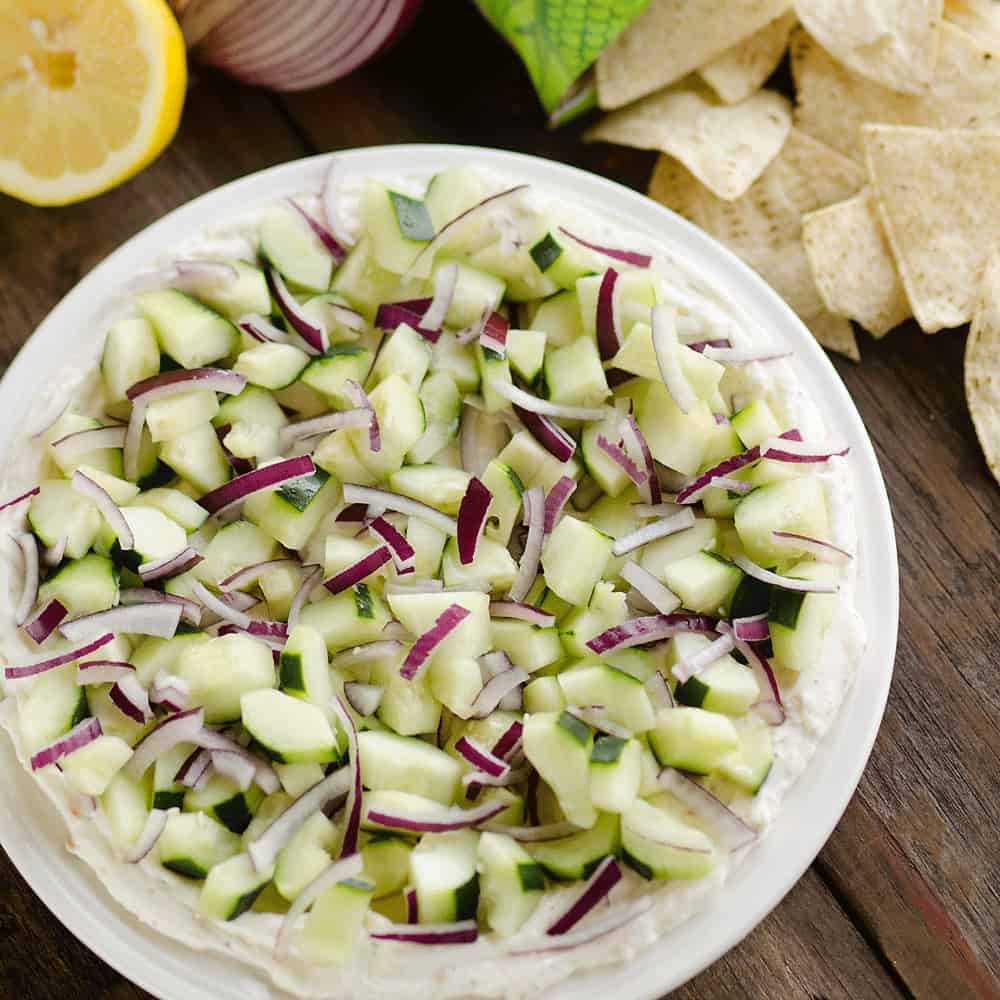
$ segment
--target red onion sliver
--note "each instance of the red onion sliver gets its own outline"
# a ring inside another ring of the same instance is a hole
[[[292,600],[287,617],[288,626],[290,631],[297,624],[301,611],[313,589],[319,584],[322,576],[322,567],[315,564],[307,564],[302,567],[303,573],[301,583]]]
[[[658,776],[658,783],[676,797],[711,828],[722,845],[732,852],[756,840],[757,833],[741,819],[720,800],[700,784],[673,768],[665,767]]]
[[[648,523],[616,540],[613,544],[612,551],[615,556],[622,556],[650,542],[684,530],[695,524],[694,512],[687,508],[658,521]]]
[[[593,421],[602,421],[608,412],[602,407],[589,407],[555,403],[537,397],[502,379],[495,379],[490,384],[492,389],[500,396],[524,410],[545,416],[570,420]]]
[[[771,531],[771,542],[774,547],[806,552],[818,561],[839,565],[848,564],[853,558],[853,554],[827,541],[793,532],[779,531]]]
[[[454,750],[468,762],[480,771],[494,777],[501,777],[510,770],[509,764],[473,739],[463,736],[455,743]]]
[[[622,877],[621,867],[613,856],[608,856],[598,866],[579,892],[558,918],[547,928],[546,933],[551,936],[561,935],[570,930],[600,902],[605,898]]]
[[[405,657],[400,670],[400,675],[409,680],[417,676],[426,665],[436,647],[457,627],[470,615],[468,609],[458,604],[451,604],[437,618],[433,626],[421,635],[417,639]]]
[[[197,788],[206,776],[211,765],[211,754],[205,749],[197,748],[188,756],[175,775],[174,781],[188,788]]]
[[[475,920],[470,919],[453,923],[441,924],[390,924],[389,929],[370,933],[371,939],[402,942],[424,945],[449,945],[473,943],[478,939],[478,926]]]
[[[734,638],[731,634],[725,633],[716,638],[707,646],[675,664],[672,669],[673,676],[681,683],[700,673],[710,665],[731,652],[735,646]]]
[[[135,667],[129,663],[123,661],[101,660],[89,660],[78,664],[76,683],[80,686],[109,683],[113,683],[135,672]]]
[[[349,681],[344,684],[345,696],[352,709],[365,719],[374,715],[380,704],[385,690],[378,685],[353,681]]]
[[[359,383],[350,379],[345,382],[345,387],[349,397],[356,408],[367,410],[370,414],[369,431],[369,446],[371,451],[378,452],[381,448],[381,437],[379,421],[375,410],[369,398]]]
[[[732,619],[732,625],[734,638],[746,642],[753,642],[764,641],[770,637],[767,612],[756,615]]]
[[[322,193],[322,202],[327,224],[330,231],[342,248],[350,247],[354,242],[346,232],[341,222],[338,207],[338,193],[336,181],[337,172],[336,167],[336,157],[331,159],[325,178]]]
[[[647,441],[634,416],[629,413],[622,424],[621,431],[625,444],[626,450],[638,455],[647,473],[646,479],[638,485],[638,491],[642,500],[651,505],[658,505],[661,500],[661,491],[654,460]]]
[[[223,620],[231,623],[241,629],[248,630],[252,619],[242,611],[237,609],[211,592],[202,582],[196,581],[192,586],[192,593],[205,608]]]
[[[38,595],[40,573],[38,547],[34,535],[26,532],[19,532],[13,536],[23,556],[24,567],[22,588],[15,614],[15,622],[19,627],[28,620]]]
[[[576,443],[570,434],[563,428],[556,424],[548,417],[514,405],[513,409],[531,435],[548,451],[560,461],[566,462],[573,457],[576,449]]]
[[[609,361],[621,348],[621,338],[616,315],[615,289],[618,276],[618,272],[613,268],[608,268],[604,274],[599,289],[596,304],[596,335],[601,361]]]
[[[423,520],[450,535],[457,535],[457,522],[452,518],[421,502],[390,491],[348,483],[343,483],[343,496],[345,503],[360,503],[394,511]]]
[[[608,247],[590,242],[560,226],[558,230],[583,246],[610,258],[641,268],[648,268],[652,261],[652,256],[638,252]]]
[[[333,594],[337,594],[354,586],[370,576],[391,560],[392,556],[389,547],[385,545],[380,545],[322,583]]]
[[[39,494],[41,488],[36,486],[24,493],[12,499],[6,501],[0,504],[0,512],[31,498]]]
[[[538,572],[544,538],[545,505],[541,486],[533,486],[523,494],[523,499],[525,520],[528,526],[528,533],[515,581],[508,594],[509,600],[519,602],[524,600]]]
[[[234,371],[216,368],[195,368],[193,369],[178,369],[157,374],[134,384],[126,391],[127,398],[134,404],[141,401],[149,401],[189,391],[193,389],[210,389],[217,392],[234,395],[240,393],[247,384],[246,377]]]
[[[416,890],[411,887],[407,887],[404,891],[404,900],[406,905],[407,919],[407,923],[412,925],[419,923],[419,917],[418,900]]]
[[[236,477],[228,482],[201,497],[198,503],[212,514],[216,514],[225,508],[244,499],[253,494],[295,478],[311,475],[315,473],[315,466],[311,457],[305,455],[281,460]]]
[[[440,329],[444,323],[454,295],[457,284],[459,271],[457,262],[449,261],[438,268],[434,278],[434,290],[432,299],[421,319],[420,325],[428,329]]]
[[[119,545],[123,550],[132,550],[134,543],[133,533],[120,508],[103,487],[77,469],[72,475],[71,484],[73,490],[91,500],[98,509],[115,534]]]
[[[681,599],[651,573],[633,561],[629,560],[625,563],[620,572],[621,577],[638,591],[655,610],[662,614],[669,614],[677,610],[681,605]]]
[[[149,695],[151,704],[157,705],[168,713],[184,711],[188,706],[190,698],[190,685],[181,678],[170,675],[166,675],[155,679],[150,689]]]
[[[743,556],[738,555],[732,560],[743,572],[752,577],[761,581],[786,590],[808,593],[836,593],[839,589],[839,584],[833,581],[811,580],[796,579],[774,573],[762,567]]]
[[[138,571],[143,581],[148,582],[175,576],[186,571],[199,563],[203,560],[203,556],[192,547],[187,546],[175,555],[141,564]]]
[[[758,716],[770,726],[774,727],[783,724],[786,718],[785,710],[781,704],[775,700],[770,698],[760,700],[752,705],[751,709],[756,712]]]
[[[330,703],[330,707],[346,737],[348,745],[348,768],[350,783],[347,795],[346,812],[346,822],[341,849],[341,858],[347,857],[356,851],[360,826],[362,803],[362,783],[360,763],[360,747],[356,725],[347,707],[336,693]]]
[[[33,771],[38,770],[56,762],[64,756],[68,755],[92,742],[103,734],[102,728],[99,720],[92,717],[84,720],[74,727],[70,731],[36,752],[30,758],[31,767]]]
[[[120,425],[95,428],[74,432],[53,442],[51,446],[58,457],[65,461],[72,461],[92,451],[123,448],[125,443],[126,428]]]
[[[710,487],[727,490],[727,492],[745,495],[751,491],[753,487],[751,483],[747,481],[724,476],[718,476],[711,480]]]
[[[41,645],[65,618],[68,612],[64,605],[58,599],[52,598],[23,624],[22,628],[37,644]]]
[[[36,675],[77,660],[101,648],[114,640],[114,633],[108,632],[84,646],[32,664],[17,666],[5,666],[4,671],[5,680],[16,680]]]
[[[544,508],[544,532],[546,536],[552,532],[566,504],[577,488],[577,483],[572,477],[563,475],[552,486],[545,499]]]
[[[509,323],[502,315],[494,311],[487,311],[478,336],[480,346],[485,350],[490,350],[502,356],[506,355],[506,340],[509,329]]]
[[[678,344],[675,327],[675,309],[668,305],[657,305],[652,308],[652,343],[657,363],[663,382],[675,404],[685,415],[694,408],[698,400],[681,368],[677,355]]]
[[[542,628],[548,628],[554,626],[556,620],[554,615],[529,604],[513,601],[492,601],[489,608],[491,617],[495,618],[521,620]]]
[[[772,716],[766,720],[772,725],[778,725],[784,722],[785,717],[782,697],[776,676],[768,661],[749,643],[734,637],[735,648],[744,658],[757,679],[758,687],[762,690],[770,690],[771,698],[758,703],[758,705],[771,701],[777,706],[776,710],[763,713]],[[732,633],[732,627],[727,622],[719,622],[719,631]]]
[[[645,469],[641,469],[638,465],[626,452],[621,445],[611,441],[603,434],[598,434],[597,439],[597,445],[603,451],[626,473],[631,481],[638,486],[645,482],[649,474]]]
[[[599,918],[589,921],[583,928],[552,938],[544,938],[545,944],[520,946],[510,949],[509,954],[516,956],[522,956],[560,952],[587,945],[624,927],[650,910],[654,904],[653,898],[647,895],[626,903],[611,907],[603,912]]]
[[[517,841],[529,843],[556,840],[580,832],[580,828],[570,822],[559,822],[538,826],[519,826],[496,823],[481,823],[481,829],[491,832],[504,833],[510,836]]]
[[[565,709],[568,713],[590,727],[606,734],[627,740],[633,737],[632,731],[608,718],[606,714],[605,706],[599,705],[576,706],[570,705]]]
[[[181,609],[181,618],[198,627],[201,623],[203,609],[194,602],[189,599],[148,588],[127,588],[120,591],[119,596],[120,605],[167,603],[178,605]]]
[[[60,633],[71,641],[83,640],[108,631],[168,638],[173,637],[180,619],[181,607],[173,603],[120,605],[111,609],[82,616],[63,622],[60,626]]]
[[[144,859],[154,848],[165,828],[169,817],[179,811],[176,807],[168,810],[152,809],[147,816],[144,826],[137,839],[124,856],[124,860],[128,863],[136,864]]]
[[[243,331],[256,340],[263,343],[289,343],[290,338],[287,332],[275,326],[268,320],[256,314],[248,314],[237,320],[237,326]]]
[[[721,339],[705,340],[692,342],[685,345],[697,353],[702,354],[708,348],[728,348],[731,342],[726,338],[719,338]]]
[[[68,536],[64,534],[59,538],[55,544],[45,549],[43,553],[43,560],[46,565],[52,567],[58,566],[63,560],[68,542]]]
[[[379,516],[372,519],[368,525],[368,530],[377,535],[390,550],[396,571],[400,574],[408,574],[414,571],[416,552],[405,536],[383,517]]]
[[[323,353],[327,347],[327,331],[321,326],[317,326],[307,315],[288,289],[280,273],[273,267],[268,267],[265,272],[269,289],[281,312],[291,327],[314,352]]]
[[[461,503],[457,519],[457,537],[459,557],[461,565],[467,565],[473,562],[485,524],[488,509],[493,498],[492,492],[476,477],[471,477]]]
[[[420,298],[416,299],[381,304],[377,311],[374,324],[378,329],[393,331],[400,325],[405,324],[409,326],[431,343],[436,343],[440,337],[441,333],[439,329],[434,330],[425,328],[420,325],[423,316],[431,302],[431,298]]]
[[[222,592],[237,590],[257,582],[263,574],[273,569],[282,568],[299,568],[300,565],[297,560],[289,558],[278,558],[255,563],[242,568],[231,574],[219,583],[219,588]]]
[[[657,642],[682,632],[699,632],[710,633],[715,631],[718,621],[715,617],[684,613],[653,615],[632,619],[620,625],[614,626],[587,641],[588,648],[598,655],[618,649]]]
[[[346,255],[346,251],[330,231],[311,215],[298,205],[292,198],[287,198],[287,202],[304,220],[318,240],[330,254],[336,264],[339,264]]]
[[[374,412],[370,409],[355,408],[331,413],[285,425],[281,431],[282,440],[288,445],[296,441],[327,434],[346,428],[370,426],[374,417]]]
[[[137,723],[144,724],[152,718],[152,713],[147,692],[138,681],[134,672],[127,674],[114,683],[109,693],[110,699],[123,714]]]
[[[365,807],[365,818],[368,822],[398,830],[420,833],[448,832],[454,830],[475,827],[493,818],[505,809],[506,805],[500,802],[485,803],[472,809],[466,809],[456,806],[448,806],[429,802],[421,805],[420,815],[407,815],[402,809],[391,812],[369,806]]]
[[[760,447],[761,457],[775,461],[790,463],[816,464],[825,462],[834,457],[843,457],[849,453],[850,447],[839,448],[835,446],[817,445],[809,442],[791,441],[781,436],[768,439]]]

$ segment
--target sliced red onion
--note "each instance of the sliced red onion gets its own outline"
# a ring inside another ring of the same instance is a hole
[[[68,535],[62,535],[53,546],[46,548],[43,554],[43,560],[46,565],[52,567],[58,566],[63,560],[68,542]]]
[[[619,444],[611,441],[603,434],[599,434],[597,438],[597,445],[603,451],[626,473],[633,483],[639,486],[645,482],[649,474],[645,469],[641,469],[638,465]]]
[[[577,482],[570,476],[561,476],[551,488],[546,496],[544,504],[544,532],[546,536],[552,532],[566,504],[577,488]]]
[[[458,281],[458,264],[454,262],[448,262],[439,267],[435,275],[433,296],[424,314],[421,319],[420,326],[433,330],[440,329],[443,325],[452,301]]]
[[[730,341],[726,338],[704,340],[687,343],[686,346],[697,353],[701,354],[705,352],[706,348],[726,348],[730,347]]]
[[[787,590],[808,593],[836,593],[839,589],[839,584],[833,581],[795,579],[777,574],[766,569],[753,562],[744,556],[736,555],[732,561],[747,575],[766,583]]]
[[[83,686],[116,682],[127,676],[134,675],[135,667],[129,663],[123,661],[101,660],[89,660],[79,664],[77,670],[76,681],[79,686]]]
[[[453,923],[439,924],[390,924],[389,929],[370,932],[370,938],[377,940],[383,940],[425,945],[449,945],[474,943],[478,937],[478,926],[474,918]]]
[[[770,725],[779,725],[785,721],[785,713],[780,689],[774,672],[766,658],[761,655],[753,645],[734,636],[735,648],[744,658],[755,676],[759,689],[771,691],[771,698],[757,703],[754,707],[763,706],[762,714]],[[726,622],[719,622],[718,627],[720,632],[732,634],[732,627]],[[774,709],[768,706],[773,703]]]
[[[337,594],[354,586],[358,583],[366,579],[391,560],[392,555],[388,545],[381,545],[323,582],[324,586],[333,594]]]
[[[280,789],[280,781],[270,764],[258,757],[239,742],[224,733],[202,726],[190,740],[199,747],[210,752],[221,751],[236,755],[253,764],[255,771],[254,782],[268,795]]]
[[[91,717],[84,720],[74,727],[70,731],[36,752],[29,758],[33,772],[56,762],[63,757],[91,743],[103,734],[99,719]]]
[[[107,449],[124,448],[126,432],[125,426],[108,426],[74,432],[53,442],[51,446],[53,450],[60,459],[68,462],[94,451]]]
[[[371,451],[376,452],[381,451],[381,437],[379,421],[375,410],[369,398],[359,383],[353,380],[346,380],[345,387],[349,397],[356,408],[367,410],[370,416],[369,425],[369,446]]]
[[[710,633],[715,631],[718,621],[715,617],[685,613],[676,613],[640,617],[610,628],[585,643],[591,651],[599,655],[618,649],[658,642],[683,632],[697,632]]]
[[[509,600],[519,602],[524,600],[538,572],[544,538],[545,506],[541,486],[533,486],[523,494],[524,519],[528,527],[528,532],[524,550],[521,557],[517,576],[508,594]]]
[[[502,315],[494,311],[488,311],[486,315],[478,336],[480,346],[485,350],[490,350],[502,356],[506,355],[506,340],[509,329],[509,323]]]
[[[423,520],[449,535],[457,535],[457,522],[452,518],[421,502],[391,491],[348,483],[343,483],[343,498],[346,503],[360,503],[394,511]]]
[[[395,639],[382,639],[352,647],[333,656],[330,661],[330,666],[337,669],[344,667],[351,668],[376,662],[396,656],[400,653],[402,647],[400,641]]]
[[[518,407],[529,412],[555,418],[586,421],[599,421],[604,419],[608,412],[602,407],[588,407],[554,403],[537,397],[502,379],[495,379],[490,384],[492,389],[499,395]]]
[[[246,631],[257,638],[282,640],[282,645],[288,636],[288,625],[282,621],[262,619],[251,619]]]
[[[542,628],[548,628],[555,625],[555,616],[532,605],[515,601],[492,601],[489,608],[491,617],[495,618],[521,620]]]
[[[468,565],[474,560],[486,521],[487,512],[494,495],[475,475],[470,480],[461,502],[457,520],[457,537],[459,557],[461,565]]]
[[[337,514],[335,519],[337,523],[346,524],[362,524],[369,518],[369,507],[365,504],[355,503],[343,506]],[[380,512],[382,508],[377,508]]]
[[[142,830],[134,843],[124,856],[124,860],[128,863],[136,864],[141,861],[152,851],[164,830],[171,815],[178,812],[178,808],[172,808],[168,810],[152,809],[148,815]]]
[[[72,475],[71,484],[74,491],[90,499],[98,509],[115,534],[119,545],[124,550],[132,550],[134,543],[134,537],[131,529],[120,508],[103,487],[77,469]]]
[[[757,839],[757,833],[741,819],[720,800],[700,784],[674,768],[666,767],[659,773],[658,782],[710,827],[723,847],[733,852]]]
[[[36,486],[24,493],[12,499],[6,501],[0,504],[0,512],[31,498],[39,494],[41,488]]]
[[[19,532],[13,536],[15,541],[22,553],[24,566],[23,581],[22,588],[15,614],[15,621],[18,626],[22,625],[28,620],[38,595],[40,569],[38,549],[34,535],[26,532]]]
[[[470,800],[475,799],[483,787],[506,787],[524,782],[532,771],[528,766],[516,769],[509,769],[501,776],[493,776],[481,771],[469,772],[462,776],[461,783],[466,792],[466,798]]]
[[[220,598],[214,594],[200,581],[196,581],[192,586],[192,592],[199,602],[208,610],[223,620],[231,623],[241,629],[248,631],[252,619],[241,610],[237,610],[232,604]]]
[[[315,474],[315,466],[311,457],[306,455],[281,460],[236,477],[201,497],[198,503],[212,514],[216,514],[231,505],[244,500],[250,495],[278,485],[292,479]]]
[[[312,591],[320,583],[322,576],[322,567],[315,564],[307,564],[302,567],[303,573],[301,582],[291,602],[287,618],[288,627],[290,631],[297,623],[302,610]]]
[[[152,719],[152,713],[147,692],[139,682],[134,672],[126,674],[114,683],[109,693],[110,699],[123,714],[137,723],[143,724]]]
[[[52,598],[23,624],[22,628],[37,644],[41,645],[63,620],[68,612],[64,605],[56,599]]]
[[[785,710],[782,705],[775,700],[770,699],[762,699],[752,705],[751,709],[757,713],[759,717],[769,725],[773,727],[783,724],[786,718]]]
[[[494,309],[497,303],[491,301],[484,306],[478,318],[456,334],[456,341],[463,346],[478,340],[482,337],[492,316],[500,314],[494,314]],[[504,332],[504,348],[506,339],[506,326]]]
[[[657,305],[652,308],[652,343],[661,377],[675,405],[686,415],[694,408],[698,400],[682,370],[675,350],[677,343],[674,321],[675,313],[673,307],[666,305]]]
[[[413,887],[409,887],[404,890],[404,900],[406,905],[407,919],[407,924],[417,924],[419,920],[418,900],[416,891]]]
[[[331,159],[325,178],[322,193],[322,200],[327,226],[341,247],[352,247],[353,241],[341,223],[338,208],[338,200],[336,158]]]
[[[365,818],[368,822],[395,829],[418,833],[436,833],[475,827],[493,818],[505,809],[506,805],[500,802],[487,803],[470,809],[427,802],[421,804],[420,815],[407,814],[404,810],[387,811],[369,806],[365,807]]]
[[[334,431],[347,428],[371,426],[374,414],[370,409],[355,408],[331,413],[286,425],[281,431],[282,440],[288,446],[297,441],[328,434]]]
[[[428,329],[420,325],[424,315],[431,303],[431,298],[419,298],[415,299],[381,304],[377,311],[374,325],[379,329],[392,332],[401,325],[406,324],[431,343],[436,343],[440,337],[441,329]]]
[[[187,546],[175,555],[144,563],[139,566],[139,576],[146,582],[172,577],[184,572],[203,561],[203,556],[192,547]]]
[[[809,442],[791,441],[782,437],[769,438],[760,447],[761,457],[779,462],[808,464],[825,462],[834,457],[842,457],[849,453],[850,447],[839,448],[835,445],[831,446],[814,444]]]
[[[702,494],[721,478],[729,477],[731,473],[735,472],[759,460],[760,456],[760,449],[757,445],[743,452],[725,459],[699,475],[678,492],[676,500],[678,504],[692,504],[700,500]]]
[[[818,561],[838,565],[846,564],[853,559],[853,554],[827,541],[793,532],[779,531],[771,531],[771,542],[774,547],[806,552]]]
[[[4,671],[5,680],[16,680],[31,677],[79,659],[99,649],[113,641],[114,635],[110,631],[82,647],[30,664],[18,666],[5,666]]]
[[[615,296],[615,289],[619,273],[613,268],[608,268],[604,274],[599,288],[596,306],[596,335],[601,361],[609,361],[621,349],[621,336],[618,323]]]
[[[82,616],[62,623],[59,628],[63,636],[72,641],[84,640],[92,636],[110,631],[114,632],[170,638],[175,634],[181,613],[181,607],[173,603],[156,603],[125,606],[120,605],[111,609]]]
[[[703,353],[706,358],[725,364],[737,364],[768,361],[790,357],[793,353],[792,351],[766,347],[754,348],[731,348],[706,346]]]
[[[150,588],[127,588],[120,591],[119,596],[119,605],[143,605],[160,603],[169,604],[175,604],[181,608],[181,617],[195,626],[201,625],[202,609],[196,603],[186,598],[170,594],[166,594]]]
[[[200,788],[207,779],[212,762],[211,755],[208,751],[199,748],[193,751],[186,759],[177,772],[174,778],[175,782],[187,788]]]
[[[287,332],[273,325],[269,320],[255,314],[248,314],[239,318],[237,326],[254,339],[262,343],[289,343],[290,339]]]
[[[729,477],[721,476],[712,479],[710,486],[713,488],[723,489],[733,493],[745,495],[753,489],[753,485],[750,482]]]
[[[628,414],[622,424],[621,432],[624,440],[626,449],[639,457],[647,474],[646,479],[638,485],[638,491],[641,498],[646,504],[657,505],[661,502],[661,489],[653,457],[646,438],[633,415]]]
[[[567,462],[573,457],[576,449],[576,443],[570,434],[563,428],[553,422],[550,418],[515,405],[514,410],[532,436],[548,451],[560,461]]]
[[[735,647],[735,642],[732,634],[723,634],[699,651],[683,659],[674,665],[671,672],[678,682],[682,683],[695,676],[722,657],[730,653]]]
[[[131,403],[147,402],[196,389],[209,389],[216,392],[234,395],[240,393],[247,384],[246,377],[234,371],[216,368],[196,368],[192,369],[178,369],[159,373],[132,385],[125,393]]]
[[[287,202],[304,220],[318,240],[330,254],[336,264],[339,264],[346,255],[346,251],[330,231],[309,213],[299,206],[292,198],[288,198]]]
[[[184,742],[194,742],[203,727],[204,717],[204,709],[200,707],[169,716],[146,735],[134,748],[134,753],[124,768],[133,778],[139,778],[155,760],[178,744]]]
[[[344,683],[344,690],[345,696],[351,707],[361,716],[365,718],[373,716],[377,710],[384,694],[382,686],[354,681]]]
[[[290,326],[314,352],[321,354],[328,348],[327,331],[321,326],[316,325],[304,311],[287,287],[280,273],[274,267],[268,267],[265,272],[269,289],[282,314]]]
[[[612,551],[615,556],[622,556],[653,541],[689,528],[696,522],[693,512],[688,508],[655,522],[648,523],[616,540],[613,544]]]
[[[675,706],[673,695],[664,676],[657,669],[644,681],[644,688],[649,697],[654,709],[670,708]]]
[[[733,619],[732,624],[734,638],[747,642],[753,642],[764,641],[770,637],[767,612],[756,615]]]
[[[416,553],[412,546],[403,534],[396,529],[390,522],[380,515],[372,519],[368,525],[368,530],[377,535],[389,548],[397,573],[405,575],[413,572]]]
[[[557,919],[547,928],[546,933],[551,936],[563,935],[570,930],[610,893],[611,889],[621,880],[622,874],[621,869],[616,859],[609,855],[598,866],[584,885]]]
[[[516,690],[530,679],[527,673],[519,667],[513,667],[494,676],[486,683],[473,703],[471,713],[471,718],[486,718],[498,708],[501,702],[507,695]]]
[[[149,693],[150,702],[169,713],[184,711],[188,706],[190,695],[190,686],[184,679],[171,675],[165,675],[155,678]]]
[[[301,795],[271,822],[269,826],[255,839],[247,843],[246,848],[254,868],[258,872],[268,871],[274,864],[278,855],[304,823],[333,800],[341,798],[348,793],[351,782],[350,768],[343,767],[332,773],[315,784]],[[212,755],[214,760],[215,756],[225,752],[216,750]]]
[[[613,248],[589,242],[560,226],[559,231],[581,245],[610,258],[641,268],[648,268],[652,261],[652,256],[635,251]]]
[[[501,777],[510,770],[509,764],[473,739],[463,736],[456,741],[454,749],[468,762],[484,773],[494,777]]]
[[[292,931],[301,916],[305,913],[315,900],[329,888],[341,881],[357,878],[362,874],[363,862],[360,853],[355,853],[335,861],[301,891],[292,903],[283,920],[277,936],[275,948],[275,957],[281,959],[287,952]]]
[[[360,764],[360,747],[357,728],[354,721],[343,700],[338,695],[334,695],[330,707],[347,739],[348,747],[348,769],[350,781],[345,809],[346,819],[341,849],[341,857],[347,857],[356,851],[360,827],[362,804],[362,784]]]
[[[468,609],[458,604],[451,604],[437,618],[433,626],[418,637],[404,659],[400,671],[401,676],[409,680],[417,676],[427,664],[434,650],[449,634],[470,615]]]
[[[299,568],[300,564],[297,560],[289,558],[278,558],[255,563],[242,568],[231,574],[219,583],[220,590],[224,592],[238,590],[257,582],[263,574],[273,569],[282,568]]]
[[[633,561],[629,560],[625,563],[620,572],[621,577],[639,592],[656,612],[666,615],[671,613],[681,606],[681,599],[651,573]]]
[[[519,720],[514,720],[494,744],[491,751],[493,755],[507,761],[520,746],[523,732],[523,723]]]

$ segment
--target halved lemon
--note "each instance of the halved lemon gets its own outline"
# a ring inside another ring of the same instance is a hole
[[[142,169],[161,152],[176,132],[186,89],[186,58],[182,33],[164,0],[4,0],[0,5],[0,190],[35,205],[58,205],[78,201],[109,189]]]

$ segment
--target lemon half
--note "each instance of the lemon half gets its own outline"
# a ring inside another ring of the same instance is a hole
[[[177,130],[186,88],[186,59],[182,33],[164,0],[5,0],[0,6],[0,190],[35,205],[59,205],[78,201],[107,190],[138,172],[161,152]]]

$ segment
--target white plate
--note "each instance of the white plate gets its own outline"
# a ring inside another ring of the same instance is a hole
[[[755,322],[795,346],[801,380],[818,404],[828,425],[849,443],[856,488],[861,566],[858,603],[869,637],[858,677],[833,728],[818,749],[804,777],[787,795],[777,821],[747,863],[737,868],[713,904],[626,965],[575,977],[548,993],[549,1000],[575,1000],[612,993],[620,1000],[653,1000],[688,980],[740,941],[789,891],[823,846],[853,794],[874,743],[890,686],[898,622],[898,577],[894,535],[884,483],[863,423],[833,366],[797,317],[753,271],[698,229],[632,190],[566,165],[517,154],[470,147],[417,145],[379,147],[336,154],[346,173],[424,173],[459,164],[481,165],[545,188],[659,244],[679,250],[693,272],[717,287]],[[0,841],[13,862],[47,907],[85,944],[124,975],[163,1000],[258,1000],[279,995],[246,967],[221,955],[192,951],[146,928],[113,902],[91,871],[64,849],[65,829],[44,796],[17,764],[9,740],[0,737]],[[45,384],[54,358],[62,358],[97,310],[131,276],[161,254],[203,228],[236,219],[250,206],[321,186],[328,159],[324,155],[276,167],[232,183],[199,198],[143,230],[94,269],[55,308],[23,348],[0,383],[0,427],[14,428]]]

